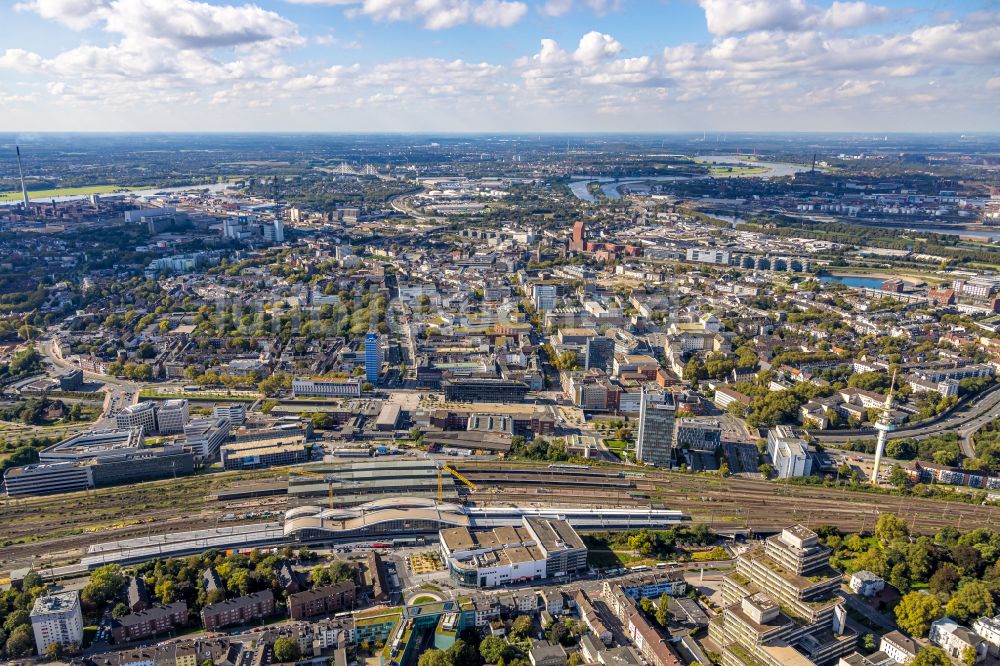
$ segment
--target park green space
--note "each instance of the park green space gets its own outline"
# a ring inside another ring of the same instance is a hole
[[[34,200],[52,197],[72,196],[77,195],[84,196],[92,194],[104,194],[128,190],[133,188],[124,188],[117,185],[96,185],[92,186],[71,187],[39,190],[28,190],[29,197]],[[9,191],[7,192],[0,192],[0,202],[20,201],[22,195],[20,191]]]

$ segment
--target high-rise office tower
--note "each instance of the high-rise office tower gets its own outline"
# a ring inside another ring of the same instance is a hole
[[[384,359],[384,351],[382,337],[378,334],[373,332],[367,334],[365,340],[365,372],[366,380],[374,384],[378,383],[379,377]]]
[[[589,338],[586,345],[585,362],[584,366],[586,370],[594,368],[600,369],[606,372],[610,371],[613,363],[615,351],[615,343],[614,339],[602,336]]]
[[[672,451],[674,441],[675,419],[675,407],[671,394],[664,395],[664,403],[652,403],[643,388],[640,403],[640,413],[636,452],[637,459],[645,463],[660,467],[670,467]]]
[[[570,245],[570,251],[582,252],[585,248],[586,242],[586,229],[584,221],[580,220],[574,223],[572,239]]]

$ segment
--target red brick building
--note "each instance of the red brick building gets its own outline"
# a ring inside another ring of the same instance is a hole
[[[296,620],[323,615],[326,615],[353,608],[356,596],[356,584],[352,581],[343,581],[338,583],[288,595],[288,607],[291,618]]]

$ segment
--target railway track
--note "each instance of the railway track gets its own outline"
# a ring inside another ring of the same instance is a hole
[[[624,491],[618,495],[612,490],[623,478],[615,477],[602,484],[592,473],[586,498],[573,499],[582,490],[574,485],[563,485],[545,464],[472,462],[462,464],[460,471],[477,479],[477,483],[500,494],[504,501],[561,502],[576,504],[596,504],[603,501],[605,506],[648,506],[681,510],[691,517],[693,523],[704,523],[714,527],[735,526],[768,532],[798,522],[812,527],[831,525],[847,531],[872,529],[880,514],[891,512],[903,517],[915,533],[932,533],[948,525],[966,529],[981,527],[1000,527],[1000,509],[940,499],[886,495],[819,486],[800,486],[731,477],[725,478],[657,470],[643,470],[644,477],[633,477],[635,488],[626,500]],[[510,482],[511,477],[528,477],[525,471],[533,468],[535,476],[546,479],[544,494],[528,492],[524,481]],[[595,467],[595,471],[616,472],[613,468]],[[568,474],[580,477],[581,471],[567,470]],[[475,494],[469,498],[480,501]]]

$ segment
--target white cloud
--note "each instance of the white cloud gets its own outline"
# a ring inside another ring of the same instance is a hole
[[[873,80],[845,80],[837,89],[837,94],[847,97],[857,97],[869,95],[884,86],[883,81]]]
[[[573,8],[573,0],[548,0],[540,6],[539,11],[543,14],[552,17],[558,17],[566,14]]]
[[[796,29],[811,12],[804,0],[698,0],[705,13],[708,30],[712,33],[720,36],[757,30],[786,29]]]
[[[833,3],[830,8],[821,14],[818,19],[818,23],[821,27],[833,30],[840,30],[858,27],[883,21],[888,18],[890,12],[886,7],[871,5],[864,2],[838,2]]]
[[[240,6],[216,5],[190,0],[116,0],[103,17],[106,31],[132,37],[163,40],[178,48],[211,48],[235,46],[244,44],[274,42],[286,45],[301,43],[295,24],[276,13],[248,4]]]
[[[378,21],[392,22],[399,21],[422,21],[425,28],[431,30],[447,29],[466,24],[473,24],[488,27],[509,27],[519,22],[527,11],[527,4],[518,0],[422,0],[287,0],[294,4],[337,6],[346,6],[348,17],[367,16]]]
[[[514,2],[498,0],[485,0],[472,11],[473,21],[477,24],[489,27],[509,27],[519,22],[527,10],[527,5],[521,2]]]
[[[38,13],[42,18],[57,21],[75,30],[83,30],[97,23],[107,11],[110,4],[110,0],[29,0],[14,4],[15,10],[20,11]]]
[[[591,31],[582,37],[574,54],[574,58],[586,63],[595,63],[606,58],[616,55],[622,51],[623,47],[619,42],[609,35],[600,33],[596,31]]]
[[[59,22],[75,29],[85,29],[101,23],[105,31],[130,39],[166,42],[177,48],[215,48],[267,42],[286,45],[301,43],[295,24],[276,13],[252,4],[235,5],[216,5],[194,0],[32,0],[15,5],[16,9],[38,13],[42,18]]]
[[[825,10],[816,6],[807,4],[806,0],[698,0],[705,13],[708,30],[714,35],[723,36],[762,30],[775,30],[792,31],[813,28],[822,28],[832,30],[844,30],[885,20],[890,13],[887,8],[858,1],[846,2],[837,1]]]

